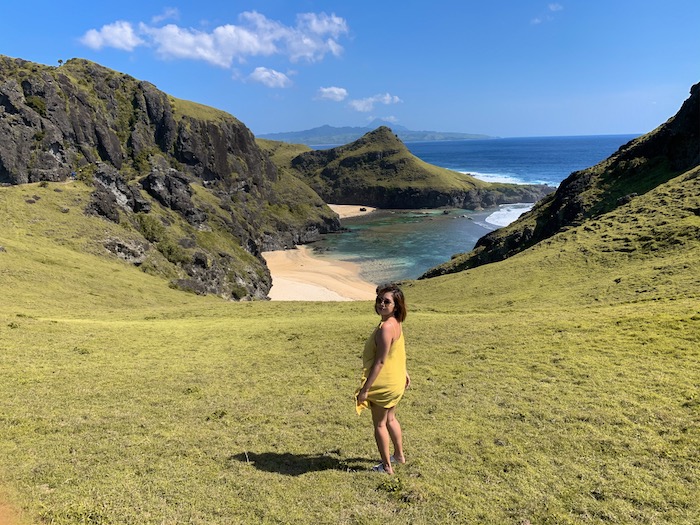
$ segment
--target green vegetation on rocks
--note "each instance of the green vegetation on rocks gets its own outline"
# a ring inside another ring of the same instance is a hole
[[[338,218],[313,191],[297,178],[279,174],[275,166],[256,144],[252,133],[236,118],[216,109],[168,96],[150,84],[81,59],[71,59],[58,68],[0,56],[0,97],[4,111],[0,112],[0,185],[77,180],[95,188],[82,210],[118,224],[144,227],[144,215],[152,227],[158,221],[167,231],[157,240],[148,238],[145,248],[155,248],[172,265],[164,269],[144,259],[141,248],[130,248],[116,237],[110,245],[117,253],[140,252],[129,257],[145,271],[169,277],[171,284],[199,293],[209,293],[232,299],[264,299],[270,287],[270,278],[261,251],[288,248],[340,228]]]

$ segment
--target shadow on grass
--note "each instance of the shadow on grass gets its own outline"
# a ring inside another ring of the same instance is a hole
[[[336,470],[350,472],[361,470],[367,470],[370,463],[366,458],[350,458],[342,459],[326,454],[299,454],[266,452],[261,454],[245,452],[230,457],[230,459],[250,464],[259,470],[292,476],[296,476],[311,472],[329,470]]]

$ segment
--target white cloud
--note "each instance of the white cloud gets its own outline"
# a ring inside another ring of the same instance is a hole
[[[313,13],[305,13],[297,16],[297,27],[304,32],[314,34],[323,37],[328,34],[334,38],[337,38],[343,34],[348,32],[348,28],[344,19],[335,15],[328,15],[324,13],[317,14]]]
[[[151,22],[153,24],[157,24],[170,19],[175,20],[179,19],[179,10],[176,8],[168,8],[163,9],[165,10],[159,15],[152,17]]]
[[[546,22],[550,22],[554,20],[554,16],[552,14],[563,10],[564,8],[561,4],[557,3],[549,3],[546,12],[537,16],[531,20],[531,24],[538,25]]]
[[[360,112],[371,112],[374,108],[375,104],[384,104],[386,105],[399,103],[403,101],[399,97],[385,93],[362,99],[351,100],[349,103],[350,107]]]
[[[337,87],[331,86],[333,87],[323,87],[319,88],[318,93],[318,98],[324,100],[329,100],[337,102],[343,101],[348,96],[348,92],[345,88]]]
[[[263,84],[271,88],[284,88],[289,87],[292,83],[291,79],[285,74],[275,70],[263,67],[257,67],[249,77],[250,80]]]
[[[297,15],[296,26],[287,32],[283,40],[286,52],[292,61],[305,60],[312,62],[320,60],[328,53],[334,56],[339,56],[343,50],[337,39],[348,32],[348,26],[344,19],[333,15],[309,13]]]
[[[188,59],[201,60],[217,66],[228,68],[236,58],[242,62],[245,56],[272,55],[275,51],[274,45],[259,39],[248,30],[237,26],[228,25],[215,28],[212,32],[204,32],[180,27],[172,23],[160,28],[154,28],[141,24],[141,31],[144,35],[148,35],[158,54],[163,58],[176,59]]]
[[[110,47],[127,51],[132,51],[137,47],[146,43],[136,34],[133,27],[129,22],[123,21],[118,21],[102,26],[101,30],[92,29],[86,32],[80,40],[83,44],[90,48],[98,50],[104,47]]]
[[[239,23],[221,25],[210,31],[203,31],[174,24],[157,25],[165,19],[179,17],[179,11],[167,8],[164,13],[154,18],[151,24],[143,23],[138,24],[138,35],[130,23],[121,21],[104,26],[99,30],[91,29],[80,39],[84,44],[94,49],[109,47],[130,51],[141,45],[151,45],[162,58],[201,60],[220,67],[231,67],[234,61],[244,62],[248,57],[278,55],[286,56],[293,62],[300,60],[312,62],[323,59],[327,54],[338,56],[343,50],[338,38],[350,31],[344,19],[333,15],[310,13],[298,15],[294,26],[287,26],[254,11],[241,13]]]
[[[399,120],[397,117],[393,116],[386,116],[382,117],[372,117],[368,118],[368,122],[378,119],[385,122],[394,123],[394,124],[398,122]]]

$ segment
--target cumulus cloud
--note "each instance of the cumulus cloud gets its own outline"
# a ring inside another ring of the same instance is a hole
[[[331,86],[333,87],[323,87],[319,88],[317,98],[324,100],[329,100],[337,102],[343,101],[348,96],[348,92],[345,88],[337,87]]]
[[[88,30],[80,40],[86,46],[96,50],[102,49],[104,47],[110,47],[126,51],[132,51],[137,47],[146,43],[138,36],[134,28],[129,22],[123,21],[118,21],[103,26],[98,30],[94,29]]]
[[[337,56],[342,53],[343,48],[337,41],[342,35],[348,32],[348,27],[344,19],[335,15],[307,13],[297,15],[297,24],[285,41],[289,55],[293,61],[303,59],[310,61],[315,61],[321,58],[327,53]]]
[[[250,80],[260,83],[271,88],[284,88],[289,87],[292,83],[291,79],[285,74],[275,70],[263,67],[257,67],[249,77]]]
[[[373,111],[375,104],[384,104],[386,105],[399,103],[403,101],[397,96],[386,93],[384,94],[378,94],[368,98],[351,100],[349,103],[350,107],[360,112],[368,112]]]
[[[555,13],[563,10],[564,8],[561,4],[557,3],[549,3],[545,12],[539,15],[531,20],[531,24],[538,25],[547,22],[553,21],[554,17],[552,13]]]
[[[201,60],[216,66],[229,68],[236,61],[242,63],[251,57],[277,55],[285,56],[293,62],[304,60],[310,62],[319,61],[329,54],[335,56],[341,55],[343,48],[338,40],[349,31],[346,21],[340,17],[323,13],[307,13],[298,15],[294,25],[285,25],[254,11],[239,14],[238,24],[225,24],[208,31],[204,31],[174,24],[158,25],[163,20],[177,18],[179,14],[176,9],[167,9],[160,15],[154,17],[150,24],[141,22],[137,25],[138,31],[128,22],[120,21],[104,26],[100,30],[90,29],[81,39],[82,43],[94,49],[109,47],[130,51],[139,46],[152,46],[160,57],[170,59],[188,59]]]

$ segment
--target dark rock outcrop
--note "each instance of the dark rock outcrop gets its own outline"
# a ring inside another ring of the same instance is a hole
[[[145,260],[150,247],[148,243],[129,241],[117,238],[111,238],[106,241],[104,245],[106,249],[121,259],[137,266],[141,265]]]
[[[152,172],[141,181],[141,185],[147,193],[153,197],[162,205],[179,213],[192,225],[199,226],[203,224],[207,218],[206,213],[196,207],[192,199],[193,191],[189,184],[190,182],[186,176],[171,168],[168,173]]]
[[[116,169],[108,164],[100,163],[94,176],[95,189],[91,197],[91,201],[86,208],[87,213],[105,217],[114,222],[119,222],[119,210],[136,213],[141,212],[148,213],[151,208],[150,202],[142,196],[138,188],[132,184],[127,184]]]

